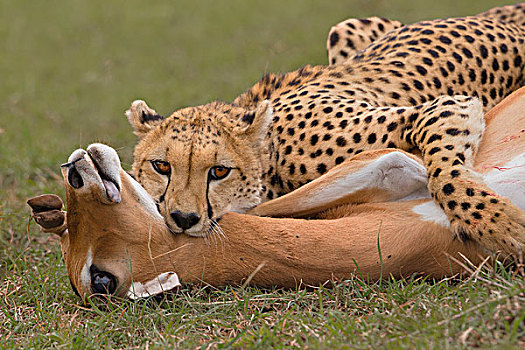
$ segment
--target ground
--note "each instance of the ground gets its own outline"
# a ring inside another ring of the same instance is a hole
[[[146,98],[151,105],[176,108],[204,103],[215,99],[230,100],[248,87],[267,71],[289,71],[306,63],[319,64],[326,62],[325,41],[330,26],[348,17],[385,16],[408,23],[423,19],[479,13],[491,7],[501,5],[502,1],[329,1],[325,2],[294,0],[282,7],[282,2],[272,0],[256,4],[238,0],[229,2],[228,7],[212,1],[205,3],[160,1],[146,6],[137,0],[107,2],[58,0],[40,3],[0,0],[0,42],[4,45],[0,59],[0,237],[0,335],[3,347],[74,346],[80,348],[161,346],[171,344],[193,347],[224,343],[243,348],[253,344],[259,347],[399,347],[468,347],[478,345],[525,346],[525,303],[523,275],[512,275],[499,269],[479,273],[477,277],[432,282],[416,278],[368,285],[354,279],[328,286],[299,291],[265,290],[235,286],[221,290],[189,288],[170,300],[133,302],[110,301],[83,307],[70,289],[56,238],[40,233],[34,223],[28,224],[29,211],[24,204],[26,198],[43,192],[63,194],[58,167],[75,148],[96,141],[106,141],[119,150],[128,169],[135,140],[123,113],[133,99]],[[168,115],[172,110],[157,110]]]

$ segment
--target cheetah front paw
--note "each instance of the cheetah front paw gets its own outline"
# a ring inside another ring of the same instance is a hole
[[[463,212],[462,218],[458,219],[459,215],[456,215],[452,223],[454,230],[460,238],[471,238],[477,241],[487,249],[494,252],[500,251],[504,253],[519,256],[525,253],[525,211],[514,205],[508,198],[499,196],[494,193],[490,193],[486,191],[481,191],[478,200],[471,202],[466,201],[457,204],[459,210]]]

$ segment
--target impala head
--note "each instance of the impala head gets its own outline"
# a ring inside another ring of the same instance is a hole
[[[162,270],[156,257],[174,246],[173,236],[166,230],[163,219],[156,210],[155,203],[138,183],[121,169],[119,157],[112,148],[101,144],[93,144],[85,150],[79,149],[72,153],[66,164],[62,165],[62,171],[65,182],[67,199],[67,222],[68,230],[61,234],[62,250],[71,283],[74,289],[82,298],[94,294],[109,294],[132,297],[159,293],[173,288],[178,285],[178,276],[166,269]]]
[[[261,164],[262,140],[266,135],[272,116],[272,110],[268,101],[262,102],[258,109],[251,111],[218,102],[211,103],[203,106],[186,108],[175,112],[168,118],[164,119],[142,101],[135,101],[127,112],[127,116],[139,140],[134,155],[133,171],[137,180],[156,201],[158,210],[172,232],[183,233],[193,236],[204,236],[213,228],[215,221],[219,220],[226,212],[245,212],[260,203],[262,187],[261,174]]]

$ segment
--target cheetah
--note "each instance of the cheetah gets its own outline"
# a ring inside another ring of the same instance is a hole
[[[287,74],[267,74],[252,87],[229,103],[216,101],[201,106],[182,108],[165,119],[141,101],[135,101],[126,114],[138,139],[134,154],[133,171],[135,177],[156,201],[158,210],[173,233],[202,236],[212,233],[225,212],[246,212],[257,205],[295,190],[366,150],[396,148],[418,155],[426,166],[429,193],[446,215],[456,238],[478,242],[487,249],[518,253],[525,249],[525,214],[508,199],[495,194],[471,168],[484,130],[484,113],[524,83],[525,31],[520,24],[525,20],[524,4],[493,9],[477,16],[426,21],[408,25],[374,18],[346,21],[333,28],[328,38],[330,66],[306,66]],[[341,32],[342,27],[350,28],[352,23],[360,23],[353,32]],[[343,50],[340,42],[353,43]]]

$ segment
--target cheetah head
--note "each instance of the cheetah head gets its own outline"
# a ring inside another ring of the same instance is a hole
[[[245,212],[261,202],[262,182],[261,154],[264,150],[263,141],[267,134],[272,118],[272,109],[269,102],[263,101],[256,110],[249,110],[219,102],[214,102],[206,105],[181,109],[166,118],[160,116],[143,101],[135,101],[126,114],[139,140],[134,152],[133,172],[137,180],[155,200],[160,214],[164,217],[168,227],[175,233],[183,233],[193,236],[204,236],[216,230],[216,224],[226,212]]]

